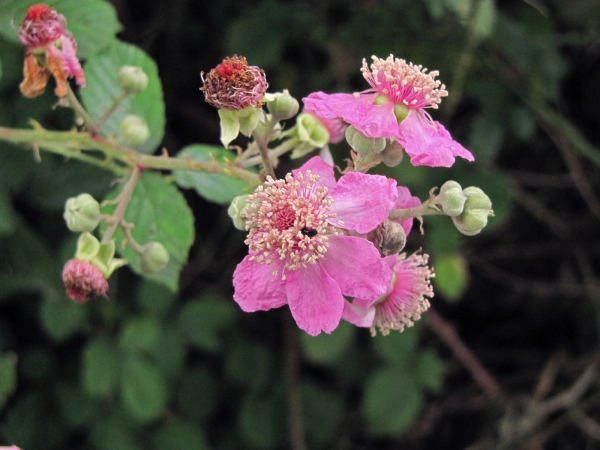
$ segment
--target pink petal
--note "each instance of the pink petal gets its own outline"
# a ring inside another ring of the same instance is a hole
[[[84,88],[86,84],[84,72],[76,55],[76,45],[71,37],[63,35],[62,44],[62,51],[61,56],[63,63],[63,65],[69,77],[74,77],[78,85]]]
[[[250,256],[246,256],[241,263],[237,266],[233,276],[233,283],[235,291],[233,297],[243,310],[247,312],[252,312],[262,310],[267,310],[285,305],[287,300],[285,289],[285,283],[282,279],[283,262],[278,260],[270,264],[260,264],[254,261],[250,260]],[[272,275],[276,269],[277,275]]]
[[[438,122],[434,121],[430,121],[425,113],[421,111],[411,111],[407,117],[401,122],[397,139],[403,146],[406,152],[411,158],[411,164],[416,166],[423,165],[434,167],[449,167],[453,165],[456,156],[460,156],[470,161],[474,160],[473,155],[460,144],[453,140],[449,132]]]
[[[343,295],[371,299],[375,299],[386,293],[392,279],[392,271],[385,260],[381,258],[379,252],[371,242],[363,238],[353,236],[333,235],[328,237],[329,247],[321,263],[327,272],[339,285]]]
[[[397,186],[398,193],[398,197],[395,204],[393,209],[400,209],[416,207],[422,204],[418,197],[412,196],[408,188],[401,186]],[[402,226],[407,236],[409,234],[412,228],[413,224],[413,218],[403,220],[395,221]]]
[[[372,137],[390,137],[398,134],[398,122],[393,112],[394,103],[390,101],[382,105],[373,105],[376,94],[326,94],[318,91],[303,99],[306,109],[322,117],[331,119],[340,117],[367,136]]]
[[[316,336],[322,331],[330,334],[338,325],[342,315],[344,300],[337,283],[331,278],[320,264],[307,264],[306,268],[288,272],[286,286],[289,307],[294,318],[299,327],[311,335]]]
[[[347,321],[357,326],[362,327],[371,327],[373,324],[376,311],[374,307],[364,309],[352,303],[345,301],[344,304],[344,308],[342,316],[342,319]]]
[[[335,189],[331,192],[334,202],[330,210],[338,215],[329,221],[334,224],[346,229],[356,230],[360,233],[366,233],[375,228],[387,218],[390,211],[392,210],[398,194],[396,187],[396,181],[380,175],[369,175],[357,172],[349,172],[341,177]]]
[[[314,175],[319,175],[320,179],[316,184],[319,186],[325,186],[330,191],[334,189],[336,185],[335,175],[334,173],[333,166],[327,163],[317,156],[314,156],[298,169],[293,170],[292,172],[295,177],[298,172],[305,173],[308,169]]]

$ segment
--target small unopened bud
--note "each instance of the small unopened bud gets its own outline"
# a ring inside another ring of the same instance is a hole
[[[299,112],[299,101],[289,94],[288,90],[283,90],[285,91],[273,94],[273,100],[267,101],[267,107],[270,113],[276,121],[285,120],[292,118]]]
[[[73,300],[79,303],[85,303],[90,299],[97,296],[105,296],[108,289],[108,284],[101,271],[94,265],[91,262],[77,259],[71,259],[65,265],[62,273],[62,277],[66,290],[68,296]]]
[[[463,191],[461,185],[455,181],[449,180],[443,184],[438,195],[434,200],[434,203],[440,205],[445,213],[450,216],[459,216],[463,211],[467,197]]]
[[[404,247],[406,243],[406,234],[402,226],[394,221],[387,220],[367,234],[367,239],[373,243],[383,257],[399,253]]]
[[[359,131],[353,126],[349,126],[345,132],[346,139],[350,146],[359,154],[367,156],[372,156],[378,154],[383,151],[386,145],[385,138],[372,138],[368,137]]]
[[[124,142],[129,145],[135,147],[140,145],[147,141],[150,136],[150,131],[145,119],[136,115],[126,115],[120,123],[119,131]]]
[[[139,93],[145,90],[149,83],[149,76],[143,71],[141,67],[127,65],[120,68],[118,74],[118,81],[123,90],[131,94]]]
[[[463,190],[467,198],[465,203],[463,212],[459,215],[451,218],[458,230],[464,235],[471,236],[478,234],[487,224],[488,216],[493,214],[491,201],[487,195],[479,188],[475,187],[469,187]]]
[[[91,232],[98,226],[100,218],[100,205],[90,194],[84,193],[76,197],[70,198],[66,202],[63,216],[69,229],[74,232]]]
[[[398,165],[402,161],[404,153],[403,147],[395,140],[387,140],[386,145],[384,149],[380,154],[381,162],[389,167],[394,167]]]
[[[228,214],[232,220],[234,225],[236,229],[244,231],[246,224],[246,217],[243,211],[247,204],[247,200],[250,194],[245,194],[247,195],[238,196],[234,198],[230,205],[228,209]]]
[[[142,246],[142,251],[139,256],[140,266],[142,272],[150,274],[155,273],[163,269],[168,263],[169,259],[169,255],[165,247],[160,242],[150,242]]]

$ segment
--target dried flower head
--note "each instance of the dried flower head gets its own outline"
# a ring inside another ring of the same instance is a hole
[[[204,84],[201,89],[207,102],[219,109],[230,110],[240,110],[250,106],[258,107],[262,106],[261,100],[268,87],[264,71],[256,66],[248,66],[246,58],[235,55],[232,57],[228,57],[220,64],[210,71],[206,76],[201,71],[201,76]]]
[[[77,44],[67,29],[67,23],[65,17],[49,6],[44,4],[36,4],[29,8],[24,20],[19,28],[19,40],[27,49],[24,65],[24,79],[20,86],[21,91],[26,97],[33,98],[42,94],[51,75],[55,78],[57,85],[55,91],[57,96],[62,97],[67,94],[67,78],[75,78],[77,84],[85,87],[85,76],[76,54]]]
[[[80,303],[86,302],[93,297],[106,295],[108,288],[108,284],[101,271],[94,265],[88,261],[76,259],[71,259],[65,264],[62,274],[63,282],[65,286],[68,296],[73,300]]]

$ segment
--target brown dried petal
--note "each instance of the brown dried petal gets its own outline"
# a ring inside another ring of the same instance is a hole
[[[38,65],[35,57],[29,52],[24,61],[24,67],[23,71],[24,75],[24,79],[20,85],[20,90],[25,97],[34,98],[40,95],[44,92],[47,83],[51,73],[46,69]]]

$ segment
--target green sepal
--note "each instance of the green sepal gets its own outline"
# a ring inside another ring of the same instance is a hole
[[[240,131],[240,124],[236,111],[219,109],[218,112],[220,118],[221,134],[220,139],[225,148],[230,144],[234,139],[236,139]]]
[[[97,238],[88,232],[84,232],[78,237],[75,259],[90,261],[95,258],[99,251],[100,247],[100,243]]]
[[[116,259],[114,258],[116,247],[114,239],[113,239],[108,242],[100,244],[97,253],[91,262],[101,271],[106,280],[108,279],[115,269],[124,265],[127,264],[127,260],[123,259]]]
[[[246,136],[250,136],[255,129],[258,125],[259,121],[265,121],[265,117],[264,112],[261,108],[257,108],[253,106],[251,106],[235,112],[238,118],[239,124],[239,131]]]

